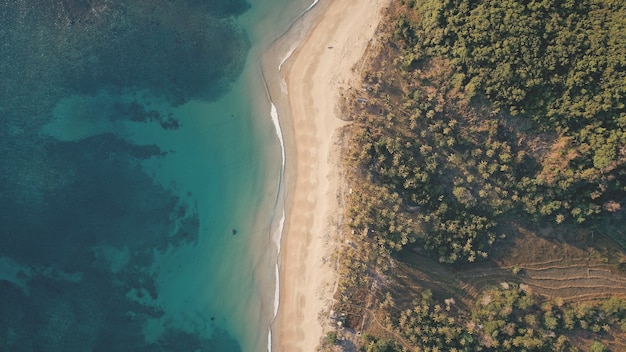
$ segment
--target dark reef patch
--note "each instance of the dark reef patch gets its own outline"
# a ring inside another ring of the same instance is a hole
[[[128,119],[128,120],[138,122],[149,122],[156,121],[160,124],[162,128],[172,130],[180,128],[179,123],[170,112],[165,118],[159,111],[146,109],[145,105],[140,104],[136,100],[128,104],[118,103],[114,104],[114,108],[117,113],[117,116]]]
[[[154,145],[136,145],[110,132],[86,135],[76,140],[60,141],[45,133],[42,128],[56,117],[53,110],[61,100],[73,96],[97,97],[102,91],[117,95],[146,93],[174,107],[195,98],[212,102],[222,96],[242,71],[249,46],[245,33],[233,19],[250,7],[245,1],[155,0],[85,0],[37,1],[17,0],[0,2],[0,117],[0,263],[0,351],[238,351],[241,347],[226,332],[215,327],[213,337],[169,327],[156,342],[146,342],[143,332],[147,320],[160,317],[165,313],[150,305],[143,305],[127,296],[133,290],[153,301],[158,295],[155,279],[147,269],[152,264],[154,251],[197,242],[199,234],[199,219],[195,208],[156,182],[139,167],[141,161],[165,156],[167,152]],[[112,123],[121,120],[159,124],[165,130],[175,130],[185,123],[171,115],[136,102],[126,103],[121,102],[106,111],[93,110],[93,116],[77,115],[79,119]],[[108,250],[128,253],[125,261],[115,264],[104,253]]]
[[[189,0],[127,1],[113,0],[73,1],[67,0],[58,2],[36,1],[0,2],[0,56],[4,58],[0,63],[0,73],[4,79],[0,90],[0,101],[7,105],[0,107],[3,113],[11,110],[25,118],[46,115],[59,98],[72,94],[93,94],[104,88],[123,90],[148,90],[155,95],[165,97],[176,105],[193,98],[213,100],[225,92],[229,85],[241,73],[249,45],[245,32],[233,21],[233,16],[241,14],[249,5],[242,1],[205,1]]]

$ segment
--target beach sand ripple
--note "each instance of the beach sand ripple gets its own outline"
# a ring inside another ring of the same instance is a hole
[[[287,208],[287,220],[282,244],[281,289],[279,314],[279,350],[294,352],[314,351],[318,345],[328,323],[321,313],[330,308],[336,276],[330,260],[339,232],[335,231],[340,213],[337,195],[340,184],[339,156],[335,149],[341,126],[348,124],[338,118],[336,108],[340,88],[347,88],[360,80],[360,75],[353,70],[356,63],[362,58],[379,22],[381,9],[388,4],[388,0],[335,0],[328,7],[282,71],[286,78],[293,126],[296,164],[295,176]]]

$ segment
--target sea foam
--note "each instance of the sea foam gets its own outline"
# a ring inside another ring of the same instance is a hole
[[[281,155],[282,159],[281,166],[281,181],[283,176],[284,172],[286,158],[284,141],[278,113],[276,107],[272,101],[271,105],[271,109],[270,113],[276,132],[278,138],[280,143],[281,149]]]

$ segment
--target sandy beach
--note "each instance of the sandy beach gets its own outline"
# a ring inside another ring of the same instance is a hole
[[[335,147],[339,133],[339,128],[347,124],[338,118],[336,106],[341,89],[357,85],[360,76],[354,68],[363,56],[380,20],[380,11],[389,0],[333,0],[321,15],[303,42],[286,64],[282,71],[287,87],[291,120],[286,123],[288,127],[284,133],[291,134],[288,147],[296,150],[288,153],[290,166],[287,171],[287,218],[282,242],[281,263],[280,302],[278,314],[278,351],[307,352],[315,350],[330,324],[326,314],[331,304],[336,278],[331,257],[338,239],[337,223],[340,216],[338,194],[340,179],[339,156]]]

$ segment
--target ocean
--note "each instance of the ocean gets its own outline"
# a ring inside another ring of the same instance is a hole
[[[270,326],[277,311],[277,258],[284,215],[282,181],[286,158],[276,110],[269,97],[260,62],[270,46],[317,2],[309,0],[141,0],[133,1],[111,0],[20,0],[0,2],[0,151],[0,351],[266,351],[271,348]],[[273,62],[283,62],[290,49],[278,48]]]

